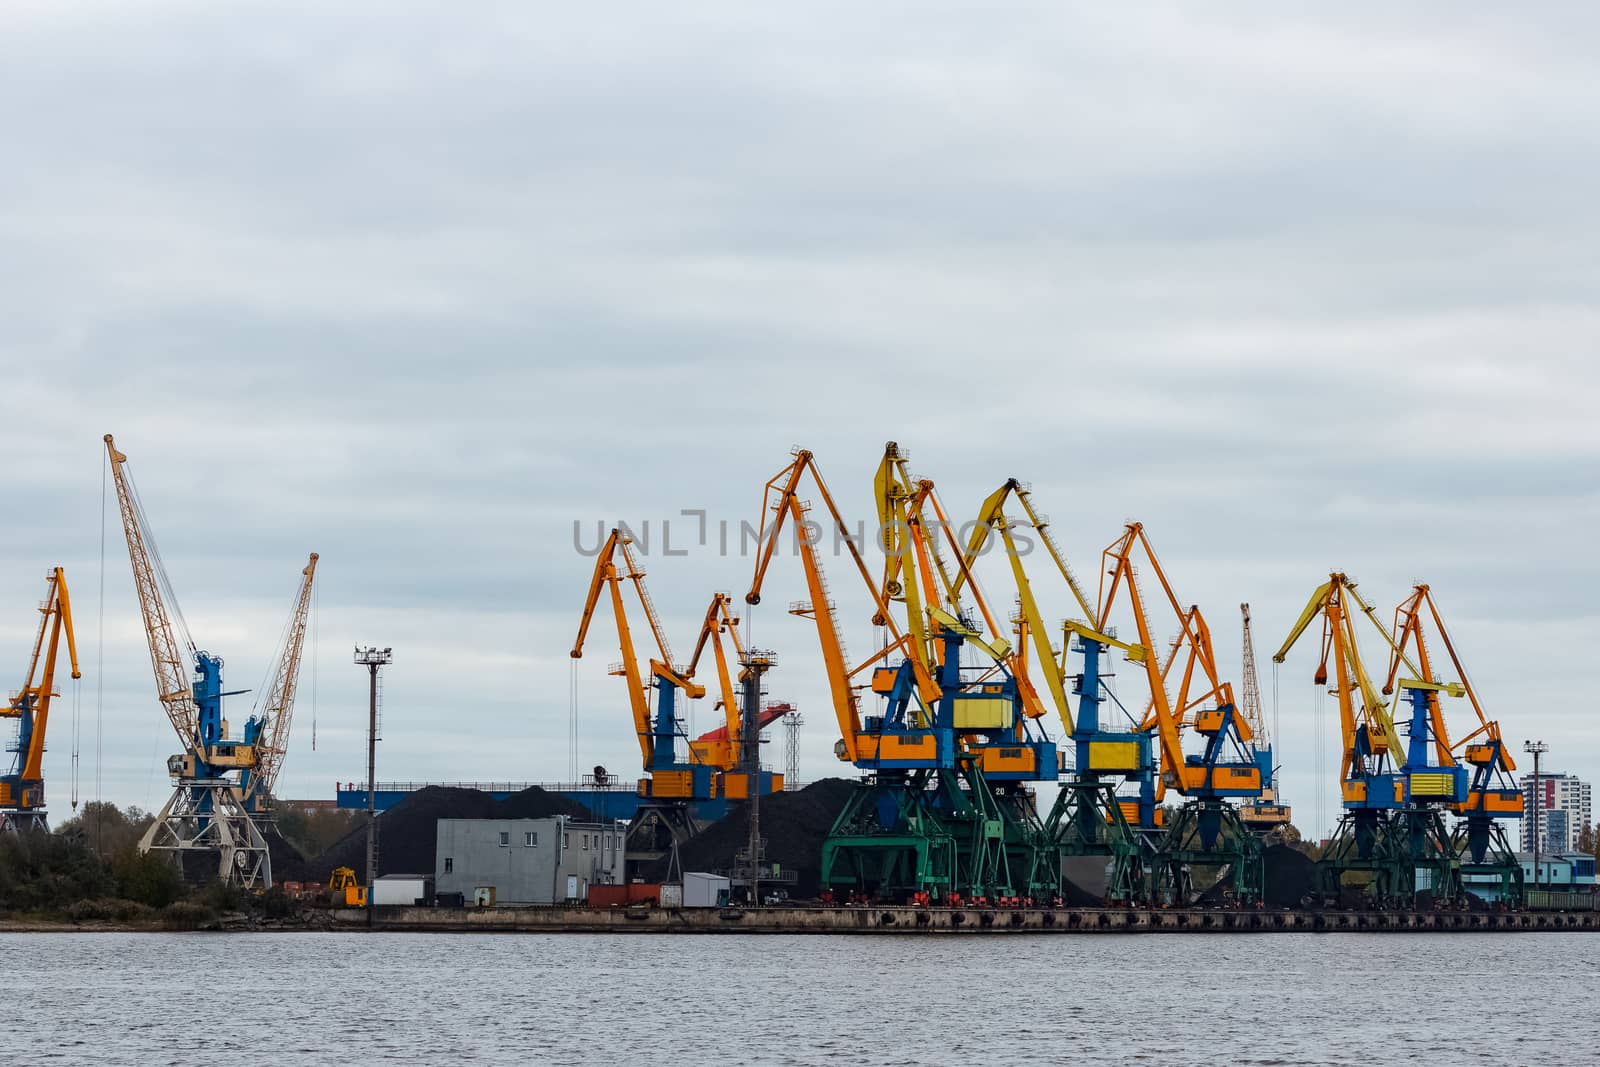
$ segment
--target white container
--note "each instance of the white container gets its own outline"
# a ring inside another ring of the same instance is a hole
[[[377,906],[394,905],[410,906],[429,896],[431,878],[419,876],[396,875],[379,877],[374,884],[372,894],[372,903]]]
[[[658,903],[661,908],[668,909],[677,909],[683,907],[683,886],[676,884],[664,884],[659,888]]]
[[[687,872],[683,878],[683,906],[689,908],[708,908],[726,905],[731,889],[730,879],[724,876],[700,872]]]

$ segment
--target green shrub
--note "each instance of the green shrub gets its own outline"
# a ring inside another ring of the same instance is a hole
[[[182,895],[182,882],[177,870],[166,858],[151,854],[142,855],[131,850],[118,859],[113,868],[119,896],[159,909],[167,906]]]
[[[245,909],[246,895],[241,889],[218,880],[212,880],[205,888],[202,895],[203,904],[216,913],[239,911]]]
[[[298,914],[298,903],[286,895],[281,887],[275,886],[253,899],[251,903],[253,910],[264,916],[281,919]]]
[[[0,911],[50,911],[63,909],[81,900],[112,896],[116,890],[115,880],[107,866],[80,841],[52,834],[29,832],[13,834],[0,834]]]

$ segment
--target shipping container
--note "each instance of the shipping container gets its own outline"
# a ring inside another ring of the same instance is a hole
[[[420,875],[386,875],[377,879],[372,889],[372,902],[376,906],[430,904],[433,893],[433,877]]]
[[[626,907],[629,903],[629,886],[619,885],[593,884],[589,887],[588,902],[591,907],[603,908],[616,907]]]
[[[627,900],[629,904],[645,904],[653,906],[658,903],[661,887],[659,883],[634,882],[627,885]]]
[[[702,872],[688,872],[683,875],[682,900],[683,906],[689,908],[727,907],[731,890],[731,881],[728,877]]]

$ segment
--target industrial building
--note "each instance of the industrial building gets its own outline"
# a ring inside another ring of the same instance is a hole
[[[1593,894],[1596,889],[1596,857],[1587,853],[1576,852],[1540,853],[1536,871],[1534,854],[1530,852],[1516,853],[1516,859],[1521,866],[1524,885],[1527,889],[1542,889]],[[1466,889],[1480,899],[1499,901],[1505,898],[1504,888],[1499,877],[1489,874],[1468,872],[1463,876]]]
[[[621,823],[579,822],[563,816],[522,819],[439,819],[434,884],[439,897],[452,900],[459,893],[466,904],[554,904],[585,901],[590,885],[622,883],[624,862],[623,845],[624,829]]]
[[[1579,834],[1592,823],[1591,784],[1573,775],[1558,773],[1538,775],[1536,795],[1534,778],[1530,775],[1523,778],[1525,815],[1521,830],[1521,851],[1534,852],[1534,817],[1536,800],[1538,804],[1539,851],[1553,854],[1577,851]]]

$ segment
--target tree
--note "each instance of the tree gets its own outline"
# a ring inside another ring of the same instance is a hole
[[[109,802],[87,802],[79,813],[59,826],[56,833],[60,836],[80,839],[104,859],[114,862],[121,856],[135,850],[140,839],[155,817],[132,805],[125,813]]]
[[[108,867],[80,841],[54,834],[29,832],[13,834],[0,834],[0,912],[58,910],[80,900],[112,895],[116,883]]]
[[[177,871],[169,859],[153,854],[141,854],[135,849],[129,849],[118,858],[113,867],[118,896],[157,908],[164,908],[182,895],[183,887]]]
[[[1600,851],[1600,827],[1585,824],[1578,832],[1576,844],[1577,851],[1591,855],[1597,855]]]
[[[355,810],[321,809],[308,812],[284,804],[275,817],[279,833],[305,857],[314,859],[344,837],[357,825],[364,813]]]

